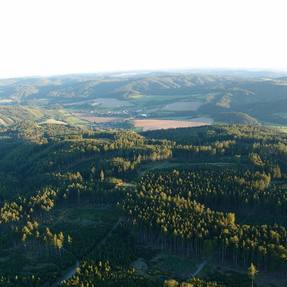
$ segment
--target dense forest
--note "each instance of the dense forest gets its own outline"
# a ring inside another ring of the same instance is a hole
[[[277,130],[256,125],[217,125],[205,127],[161,130],[138,133],[127,129],[84,129],[70,125],[50,124],[37,124],[32,119],[0,128],[0,287],[67,286],[91,287],[96,286],[235,287],[240,286],[286,286],[287,282],[287,135]]]

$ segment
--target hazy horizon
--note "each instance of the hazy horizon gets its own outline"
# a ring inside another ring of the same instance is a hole
[[[112,70],[102,71],[80,72],[59,73],[45,74],[36,74],[2,77],[0,77],[0,80],[6,80],[32,78],[45,78],[77,76],[95,76],[99,75],[107,76],[116,74],[131,75],[149,74],[152,73],[158,74],[162,73],[171,74],[202,74],[206,75],[211,74],[211,75],[216,74],[220,75],[225,74],[241,74],[246,73],[247,77],[253,74],[262,74],[266,73],[267,74],[278,75],[279,77],[283,75],[287,75],[287,70],[280,69],[256,68],[218,68],[187,68],[183,69],[179,68],[163,69],[129,70]]]

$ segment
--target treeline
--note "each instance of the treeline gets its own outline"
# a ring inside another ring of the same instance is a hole
[[[271,184],[271,175],[264,172],[229,167],[231,168],[222,167],[216,169],[212,167],[206,168],[199,167],[199,168],[162,171],[150,172],[139,180],[138,185],[138,190],[140,193],[152,190],[159,193],[162,191],[168,196],[179,196],[190,200],[194,199],[216,209],[224,207],[228,207],[230,210],[247,209],[256,208],[265,212],[268,210],[273,213],[287,215],[287,192],[285,188],[286,184],[282,183]]]
[[[191,161],[200,159],[205,160],[221,161],[226,156],[229,160],[237,164],[243,164],[252,165],[257,168],[260,168],[266,172],[272,173],[275,168],[282,168],[282,175],[286,174],[287,168],[286,162],[287,154],[287,135],[274,129],[258,126],[231,125],[226,126],[221,126],[204,127],[192,128],[184,128],[144,132],[141,134],[149,138],[154,138],[160,140],[167,140],[173,143],[172,148],[173,156],[184,161]]]
[[[3,136],[9,137],[4,142],[0,140],[0,155],[4,154],[0,159],[0,176],[2,171],[6,173],[6,176],[18,174],[16,180],[20,179],[26,183],[20,187],[23,195],[23,186],[28,190],[41,187],[42,182],[46,181],[49,185],[49,178],[46,173],[69,171],[82,171],[86,173],[87,168],[77,169],[82,167],[84,163],[95,163],[105,169],[111,169],[109,162],[115,162],[114,158],[125,161],[122,169],[120,160],[118,163],[119,169],[116,168],[110,172],[125,174],[126,168],[126,164],[130,164],[128,168],[131,171],[135,169],[138,164],[145,162],[166,159],[172,157],[171,143],[164,141],[156,141],[146,140],[141,136],[134,132],[128,131],[78,131],[74,128],[65,127],[67,126],[52,129],[53,132],[49,131],[50,127],[45,130],[43,126],[39,127],[35,124],[26,126],[16,127],[12,127],[2,132]],[[34,141],[34,136],[38,138],[37,134],[38,128],[46,139],[46,143]],[[18,188],[17,182],[14,182],[15,189]],[[26,140],[30,136],[32,137],[31,141]],[[16,136],[16,132],[21,134]],[[124,173],[120,170],[124,169]]]
[[[185,192],[181,193],[169,188],[169,184],[172,180],[162,181],[162,185],[153,185],[151,179],[136,192],[129,193],[123,203],[123,208],[129,216],[132,223],[140,226],[141,239],[147,242],[151,242],[159,247],[171,249],[176,252],[199,255],[211,251],[218,250],[218,259],[222,261],[229,260],[236,264],[246,265],[250,262],[254,262],[263,269],[271,269],[286,268],[287,254],[287,247],[286,242],[287,230],[285,227],[277,225],[250,225],[246,224],[242,225],[236,223],[235,214],[231,213],[217,212],[192,199],[192,189],[190,189],[191,194]],[[177,190],[184,189],[184,182],[179,180],[180,183]],[[176,171],[169,176],[177,177]],[[159,177],[161,175],[156,175],[154,179]]]
[[[154,139],[163,139],[173,141],[179,144],[183,145],[187,144],[196,145],[201,145],[203,144],[208,145],[215,142],[235,140],[239,140],[243,143],[250,143],[254,142],[267,143],[277,143],[281,142],[286,143],[287,139],[287,135],[278,131],[279,130],[268,128],[263,126],[255,125],[213,125],[215,126],[210,126],[190,128],[180,128],[163,130],[149,131],[141,133],[144,137]]]

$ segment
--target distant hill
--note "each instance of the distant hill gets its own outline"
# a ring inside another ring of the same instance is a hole
[[[215,119],[217,122],[221,122],[231,124],[237,124],[252,125],[256,125],[260,123],[253,117],[245,113],[239,112],[222,112],[224,113],[220,113],[216,114]]]
[[[35,122],[39,124],[66,124],[82,126],[86,125],[85,121],[79,119],[75,116],[66,111],[59,109],[46,110],[46,109],[35,107],[16,105],[14,106],[0,106],[0,126],[8,126],[25,121],[30,121]]]
[[[0,106],[0,126],[6,126],[19,122],[26,120],[36,121],[37,120],[43,117],[44,117],[44,113],[41,110],[37,109],[30,108],[18,106],[10,107],[12,106]]]
[[[32,106],[47,109],[61,109],[91,113],[101,116],[139,117],[143,116],[151,118],[170,118],[183,117],[187,118],[204,117],[210,117],[216,121],[228,123],[249,123],[266,122],[276,124],[287,124],[287,77],[280,74],[276,79],[275,74],[264,72],[244,73],[244,71],[235,72],[215,73],[215,71],[205,72],[201,71],[196,73],[186,72],[175,73],[162,72],[131,74],[120,73],[96,75],[75,75],[44,78],[32,78],[0,80],[0,105],[11,106]],[[2,124],[9,120],[9,115],[6,120],[1,118]]]

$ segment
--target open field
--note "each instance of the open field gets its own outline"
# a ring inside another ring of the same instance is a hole
[[[99,124],[115,123],[125,121],[131,120],[135,128],[141,129],[144,131],[162,129],[176,128],[187,127],[195,127],[204,126],[212,124],[212,119],[206,118],[197,118],[193,120],[179,120],[173,119],[175,120],[165,119],[134,119],[130,118],[112,117],[104,117],[94,116],[90,114],[84,113],[72,113],[80,119],[85,120],[92,123]]]
[[[99,105],[105,108],[114,108],[130,106],[131,104],[130,102],[117,99],[118,98],[96,98],[91,105],[93,106],[97,106]]]
[[[102,117],[94,116],[89,114],[83,113],[74,113],[75,116],[79,118],[90,122],[99,123],[107,123],[114,122],[120,119],[117,118],[115,117]]]
[[[267,125],[271,128],[272,128],[276,129],[281,132],[286,133],[287,133],[287,126],[285,125]]]
[[[65,125],[68,124],[62,121],[60,121],[53,119],[47,119],[47,120],[39,124],[54,124]]]
[[[198,109],[202,104],[201,102],[191,101],[179,101],[181,102],[170,103],[172,104],[168,104],[162,108],[165,110],[172,111],[194,111],[198,110]]]
[[[205,122],[186,121],[178,120],[169,120],[149,119],[137,119],[133,121],[134,125],[136,128],[140,128],[144,131],[162,129],[176,128],[191,127],[196,127],[209,125],[209,123]]]

